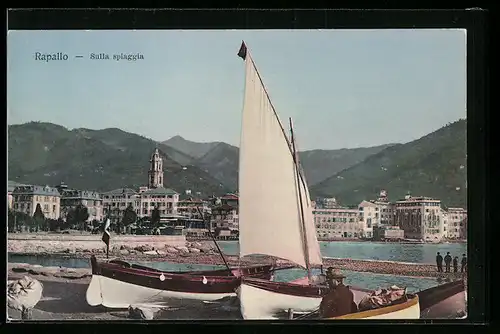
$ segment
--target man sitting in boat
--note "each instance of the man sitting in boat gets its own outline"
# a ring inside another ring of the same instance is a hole
[[[321,302],[319,312],[321,318],[329,318],[357,312],[358,308],[355,302],[353,293],[348,286],[344,285],[343,280],[345,277],[339,270],[335,270],[331,267],[327,269],[326,278],[330,290],[323,298]]]

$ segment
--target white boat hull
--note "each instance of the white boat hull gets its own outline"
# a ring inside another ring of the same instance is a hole
[[[322,299],[320,295],[316,298],[283,294],[262,289],[242,283],[238,289],[237,292],[240,302],[241,316],[247,320],[272,319],[279,319],[278,314],[284,312],[291,308],[295,314],[311,312],[319,308]]]
[[[206,301],[213,301],[221,299],[225,297],[236,296],[236,293],[194,293],[160,290],[128,283],[99,275],[93,275],[90,283],[87,289],[86,296],[87,303],[92,306],[102,305],[109,308],[127,308],[131,305],[140,305],[153,307],[178,306]]]

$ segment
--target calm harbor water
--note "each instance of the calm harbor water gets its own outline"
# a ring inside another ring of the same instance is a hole
[[[379,287],[388,287],[394,284],[403,287],[407,287],[409,292],[414,292],[432,287],[439,284],[438,279],[403,277],[397,277],[388,275],[354,272],[346,270],[342,272],[347,276],[346,283],[350,285],[371,289],[375,289]],[[14,255],[8,254],[8,263],[24,263],[35,264],[45,266],[58,266],[70,268],[90,268],[89,260],[85,259],[75,259],[60,257]],[[161,262],[129,261],[131,262],[167,271],[204,270],[208,270],[218,268],[223,268],[222,266],[202,265],[181,264]],[[306,276],[306,271],[299,269],[289,269],[276,272],[275,281],[289,281]]]
[[[467,252],[467,244],[463,243],[425,244],[407,244],[376,242],[352,242],[337,241],[333,242],[320,242],[320,247],[323,257],[341,258],[345,258],[361,260],[376,260],[406,262],[428,264],[435,264],[436,253],[446,254],[446,252],[450,252],[452,256],[460,256]],[[231,255],[237,255],[239,252],[237,241],[220,241],[219,244],[224,253]]]

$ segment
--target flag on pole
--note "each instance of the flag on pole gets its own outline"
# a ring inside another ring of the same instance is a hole
[[[246,59],[247,53],[247,49],[246,45],[244,41],[243,40],[241,46],[237,55],[243,59],[244,60]]]
[[[111,219],[107,218],[104,228],[104,232],[102,237],[102,241],[106,244],[106,249],[107,257],[109,254],[109,250],[110,234],[108,229],[109,229],[110,224],[110,220]]]

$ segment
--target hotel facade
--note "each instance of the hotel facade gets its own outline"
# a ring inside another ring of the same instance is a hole
[[[442,219],[441,208],[441,202],[440,200],[427,197],[412,197],[408,194],[404,200],[397,201],[395,204],[395,224],[401,228],[404,232],[405,238],[422,240],[428,242],[439,242],[442,240],[444,227]]]
[[[21,212],[33,216],[37,206],[39,204],[46,219],[60,219],[60,200],[61,196],[56,188],[47,186],[27,185],[21,185],[14,188],[12,192],[12,206],[14,211]]]
[[[447,213],[447,229],[446,238],[454,240],[455,239],[467,239],[467,210],[460,208],[448,208]]]
[[[313,211],[314,220],[317,232],[318,238],[323,239],[359,238],[364,235],[364,224],[360,221],[358,209],[340,208],[332,208],[328,209],[320,208],[314,208]]]
[[[62,182],[57,188],[61,196],[60,206],[61,206],[60,212],[60,216],[62,219],[66,219],[69,212],[78,206],[81,205],[86,207],[89,214],[88,221],[103,221],[103,208],[101,196],[98,192],[91,191],[70,189]]]

